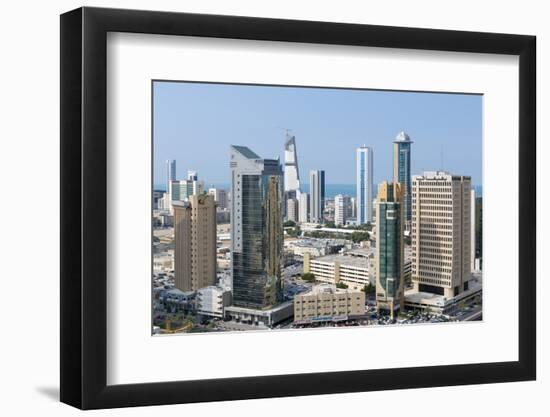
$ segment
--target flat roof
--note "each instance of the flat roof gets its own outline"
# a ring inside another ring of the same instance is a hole
[[[369,263],[368,259],[364,257],[353,256],[340,254],[333,254],[311,259],[311,262],[317,262],[333,263],[337,261],[342,265],[349,265],[357,267],[361,267],[367,269],[368,269]]]

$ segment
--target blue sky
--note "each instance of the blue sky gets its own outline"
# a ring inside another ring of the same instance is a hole
[[[285,128],[289,128],[296,137],[301,181],[307,183],[309,169],[325,169],[327,184],[353,184],[355,180],[355,149],[363,144],[372,147],[374,152],[374,182],[392,179],[392,142],[400,130],[406,131],[414,142],[412,146],[412,174],[443,168],[451,173],[472,176],[473,184],[482,185],[482,97],[474,95],[442,94],[361,90],[306,88],[172,82],[154,82],[154,184],[164,184],[166,179],[165,159],[177,160],[177,178],[184,178],[188,169],[196,170],[206,185],[229,183],[229,144],[246,145],[263,158],[283,157]]]

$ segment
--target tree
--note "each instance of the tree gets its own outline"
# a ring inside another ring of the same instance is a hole
[[[359,243],[363,241],[368,241],[370,240],[370,236],[368,232],[356,231],[351,234],[351,240],[355,243]]]
[[[325,223],[325,227],[330,228],[335,228],[336,226],[334,222],[333,221],[329,221]]]
[[[315,279],[315,275],[313,273],[305,272],[307,273],[302,273],[301,276],[302,280],[310,282],[313,282]]]
[[[296,225],[296,223],[295,222],[291,220],[288,220],[283,223],[283,227],[295,227]]]
[[[374,294],[376,290],[375,286],[371,283],[369,283],[364,286],[363,291],[364,291],[366,295],[370,295]]]
[[[348,285],[343,282],[339,281],[336,285],[337,288],[342,289],[347,289],[348,287]]]

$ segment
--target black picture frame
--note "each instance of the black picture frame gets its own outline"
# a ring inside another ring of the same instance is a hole
[[[536,376],[536,61],[536,38],[532,36],[274,19],[83,7],[61,15],[61,306],[61,401],[82,409],[91,409],[321,394],[534,380]],[[106,240],[107,236],[107,178],[106,41],[108,32],[121,32],[327,44],[516,55],[519,59],[519,294],[519,361],[508,362],[266,376],[107,386]]]

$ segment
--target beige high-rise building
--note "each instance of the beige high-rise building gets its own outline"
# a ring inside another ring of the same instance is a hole
[[[295,222],[295,223],[298,222],[299,216],[299,212],[298,207],[299,209],[298,199],[294,198],[291,198],[287,200],[287,220]]]
[[[422,175],[413,176],[412,185],[412,279],[416,290],[443,295],[448,298],[454,297],[467,289],[471,273],[470,251],[471,239],[471,204],[471,180],[469,176],[454,175],[444,172],[426,172]]]
[[[173,202],[174,214],[175,254],[175,286],[182,291],[195,291],[214,284],[216,279],[216,210],[214,196],[203,194],[189,196],[188,201],[182,202]]]

